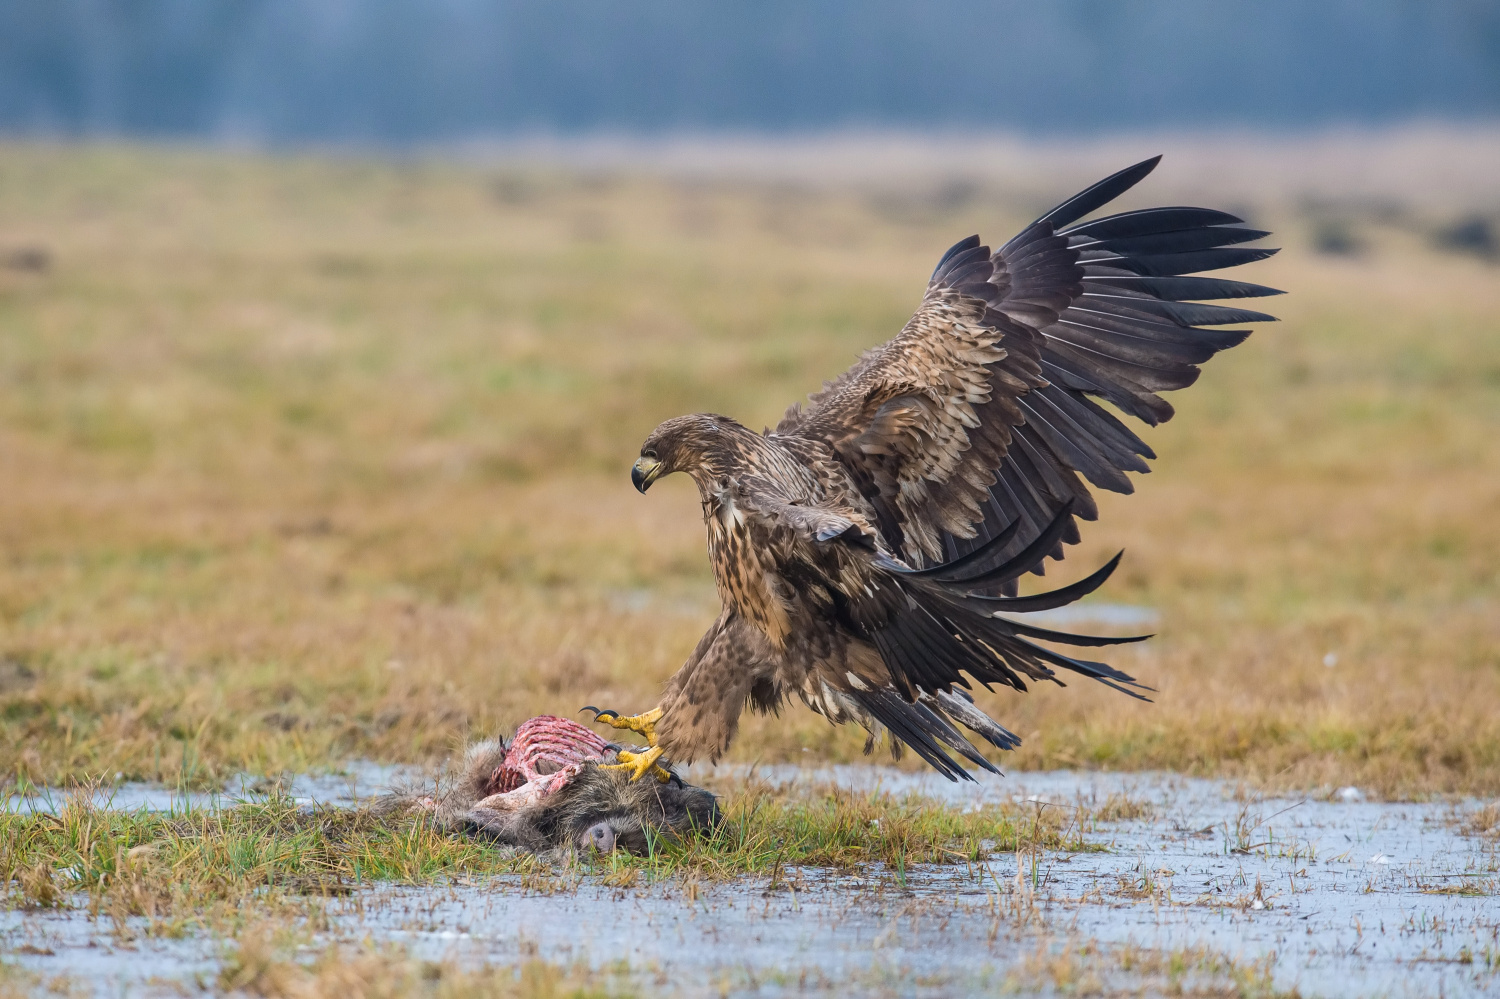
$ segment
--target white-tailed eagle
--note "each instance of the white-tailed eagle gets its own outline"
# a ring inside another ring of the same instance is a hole
[[[631,475],[642,493],[660,476],[684,471],[698,486],[722,611],[650,712],[631,717],[595,710],[599,720],[646,735],[650,748],[620,756],[635,774],[667,775],[657,761],[717,760],[730,745],[744,707],[773,712],[793,696],[834,723],[852,723],[907,746],[952,780],[969,775],[952,753],[981,768],[995,769],[958,729],[963,726],[1004,750],[1021,741],[978,709],[966,692],[972,683],[1017,689],[1069,670],[1138,697],[1145,687],[1119,669],[1052,648],[1102,646],[1139,639],[1082,636],[1045,629],[1011,616],[1065,605],[1102,585],[1120,556],[1078,583],[1039,595],[1017,596],[1016,581],[1079,540],[1077,521],[1097,518],[1088,485],[1128,494],[1128,472],[1146,472],[1154,452],[1109,408],[1155,426],[1174,412],[1158,393],[1192,385],[1203,361],[1245,340],[1249,331],[1220,327],[1274,319],[1263,313],[1201,302],[1277,295],[1272,288],[1197,274],[1262,259],[1275,250],[1240,246],[1269,235],[1222,211],[1191,207],[1155,208],[1078,222],[1146,177],[1160,157],[1121,171],[1059,205],[993,252],[975,235],[956,244],[939,260],[919,309],[900,333],[785,415],[775,430],[758,434],[727,416],[701,414],[668,419],[647,437]]]

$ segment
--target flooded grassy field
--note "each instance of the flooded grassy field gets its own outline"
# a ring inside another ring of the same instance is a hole
[[[236,986],[260,995],[299,995],[319,988],[319,966],[362,960],[422,969],[430,981],[494,980],[503,989],[547,970],[560,989],[607,994],[717,995],[878,994],[922,996],[1001,992],[1132,994],[1142,989],[1196,995],[1483,995],[1500,986],[1500,843],[1495,815],[1475,804],[1370,803],[1359,788],[1345,787],[1324,798],[1265,796],[1222,782],[1158,774],[1033,773],[984,781],[977,789],[880,767],[801,771],[785,766],[696,775],[734,795],[753,783],[774,798],[813,799],[833,793],[933,812],[1007,816],[1021,828],[1060,830],[1062,836],[1007,844],[999,827],[976,854],[908,865],[853,859],[831,866],[776,860],[767,870],[714,879],[685,866],[664,877],[648,863],[576,856],[507,873],[482,873],[459,864],[418,884],[377,881],[277,902],[277,917],[166,919],[114,910],[96,894],[62,892],[54,907],[13,910],[0,919],[0,938],[19,972],[95,994],[170,994],[182,985]],[[311,784],[303,792],[341,797],[331,785]],[[789,841],[782,856],[801,859]]]
[[[1381,136],[1172,138],[1044,145],[964,140],[510,150],[491,159],[250,154],[155,147],[0,144],[0,787],[0,875],[6,894],[0,992],[169,993],[205,988],[259,995],[520,995],[1045,992],[1356,995],[1481,993],[1495,990],[1496,793],[1500,793],[1500,249],[1500,140],[1487,132],[1414,131]],[[1198,202],[1235,210],[1286,248],[1241,276],[1290,292],[1267,305],[1278,316],[1172,399],[1178,418],[1144,434],[1161,457],[1131,496],[1101,496],[1101,519],[1044,582],[1070,583],[1125,548],[1109,586],[1051,624],[1159,636],[1113,660],[1159,691],[1148,705],[1083,685],[980,698],[1023,742],[998,780],[955,788],[861,756],[862,738],[804,712],[748,721],[724,770],[692,774],[722,792],[733,838],[569,865],[538,862],[355,807],[405,768],[424,769],[537,713],[648,706],[718,611],[694,495],[683,481],[635,494],[627,473],[644,435],[665,416],[719,410],[759,427],[903,325],[941,251],[975,230],[993,243],[1088,182],[1164,148],[1164,165],[1119,207]]]

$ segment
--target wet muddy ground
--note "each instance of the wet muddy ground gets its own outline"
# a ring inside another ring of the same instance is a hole
[[[1026,773],[964,785],[876,768],[852,767],[818,771],[762,768],[765,779],[917,793],[954,804],[1010,799],[1036,809],[1069,809],[1125,791],[1134,816],[1100,824],[1086,837],[1100,852],[998,856],[984,864],[836,873],[796,868],[724,885],[643,884],[621,889],[572,873],[544,883],[507,878],[424,889],[384,887],[325,902],[329,921],[318,942],[362,938],[398,942],[422,958],[510,964],[533,957],[628,971],[644,991],[678,994],[847,992],[854,986],[897,995],[947,995],[1012,987],[1056,989],[1078,972],[1107,987],[1132,988],[1132,952],[1211,952],[1268,971],[1278,989],[1325,996],[1494,994],[1500,990],[1500,856],[1495,840],[1463,835],[1451,820],[1468,805],[1371,803],[1352,787],[1324,799],[1259,798],[1225,783],[1158,775]],[[47,974],[67,973],[110,995],[151,993],[151,979],[211,982],[227,944],[204,936],[122,942],[112,924],[74,911],[0,914],[0,944],[13,960]],[[348,783],[331,781],[299,783],[296,791],[309,799],[347,801]],[[354,791],[370,790],[385,772],[363,770]]]

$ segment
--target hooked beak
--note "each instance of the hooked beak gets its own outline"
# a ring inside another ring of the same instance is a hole
[[[637,490],[643,494],[661,473],[662,463],[656,459],[643,456],[634,463],[631,474],[632,482]]]

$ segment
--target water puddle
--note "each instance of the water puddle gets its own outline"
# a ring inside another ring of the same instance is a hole
[[[408,768],[397,767],[365,761],[355,761],[346,765],[343,773],[289,775],[275,779],[245,775],[229,779],[224,791],[189,791],[141,782],[122,782],[95,788],[89,796],[96,807],[129,812],[140,810],[170,812],[197,809],[228,807],[266,793],[273,783],[297,804],[346,807],[377,794],[410,772]],[[78,789],[42,788],[23,794],[7,794],[2,807],[11,812],[56,814]]]
[[[903,885],[881,868],[838,873],[804,869],[691,890],[675,883],[618,890],[586,876],[578,886],[548,893],[513,877],[423,889],[383,887],[327,902],[328,927],[319,941],[372,939],[403,943],[416,957],[508,964],[534,957],[630,970],[647,982],[669,981],[685,994],[787,994],[814,987],[838,993],[857,983],[899,995],[940,995],[1002,986],[1021,963],[1093,941],[1099,981],[1128,989],[1132,980],[1118,957],[1123,946],[1168,950],[1206,948],[1246,965],[1265,961],[1278,987],[1322,996],[1491,994],[1500,989],[1500,858],[1495,841],[1462,836],[1450,822],[1450,804],[1375,804],[1350,788],[1328,800],[1246,797],[1229,784],[1160,774],[1023,773],[970,785],[872,767],[762,768],[755,772],[765,780],[919,794],[950,802],[1018,801],[1029,808],[1066,810],[1121,794],[1132,805],[1085,837],[1105,852],[999,856],[985,865],[909,868]],[[224,944],[201,937],[120,944],[109,923],[76,911],[0,914],[0,944],[13,960],[48,974],[66,972],[110,994],[141,993],[150,979],[212,983]],[[302,785],[309,800],[337,801],[334,787],[314,782]],[[710,782],[743,775],[743,771],[699,769],[693,778]]]

